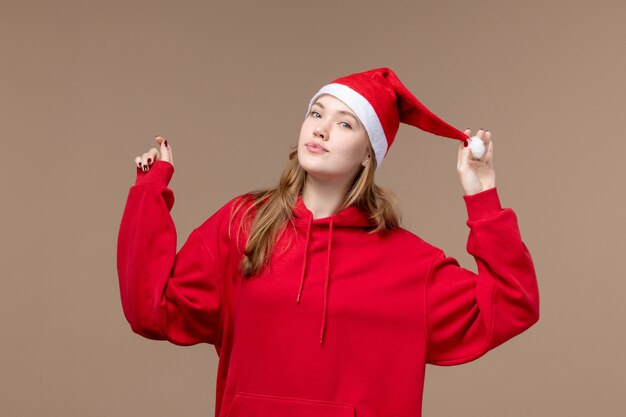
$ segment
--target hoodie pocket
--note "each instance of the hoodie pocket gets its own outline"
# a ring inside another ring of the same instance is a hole
[[[240,392],[236,392],[233,401],[228,412],[227,417],[336,417],[355,417],[356,413],[353,405],[344,403],[288,397],[282,397]]]

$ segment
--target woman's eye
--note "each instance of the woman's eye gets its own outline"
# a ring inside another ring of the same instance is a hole
[[[311,110],[309,114],[315,118],[317,118],[321,117],[321,114],[319,112]],[[352,129],[351,125],[349,123],[345,122],[340,122],[340,125],[345,125],[346,128]]]

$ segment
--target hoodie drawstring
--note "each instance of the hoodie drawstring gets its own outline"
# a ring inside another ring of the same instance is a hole
[[[327,257],[327,265],[324,292],[324,301],[320,334],[320,344],[322,344],[325,333],[325,329],[327,313],[328,291],[330,279],[330,260],[332,248],[332,241],[333,223],[334,219],[331,219],[329,223],[329,231]],[[304,257],[299,290],[297,296],[296,303],[299,303],[301,298],[306,272],[308,257],[308,249],[311,233],[313,219],[311,216],[308,223]]]
[[[307,235],[306,239],[303,266],[301,274],[300,286],[298,291],[297,298],[296,302],[299,303],[301,296],[305,277],[306,265],[307,267],[308,248],[311,231],[313,218],[310,216],[307,231]]]
[[[327,314],[327,306],[328,290],[330,278],[330,260],[332,241],[333,220],[330,221],[329,226],[328,250],[327,255],[327,270],[325,286],[324,293],[324,306],[323,311],[321,332],[320,339],[320,344],[322,343],[325,331],[326,318]]]

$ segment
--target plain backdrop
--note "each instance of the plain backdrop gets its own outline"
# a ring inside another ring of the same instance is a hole
[[[177,199],[171,214],[177,226],[179,249],[190,231],[236,194],[276,183],[291,147],[296,143],[309,99],[321,86],[337,77],[378,67],[389,66],[424,104],[458,129],[491,129],[493,134],[496,183],[503,206],[516,210],[523,239],[534,258],[541,294],[541,319],[534,327],[472,363],[453,367],[428,367],[424,396],[424,416],[541,417],[626,416],[623,398],[626,296],[624,191],[626,75],[626,4],[622,1],[331,1],[1,1],[0,6],[0,119],[2,264],[0,416],[208,416],[214,413],[217,355],[212,345],[185,347],[145,339],[133,333],[122,315],[116,269],[116,237],[127,194],[135,179],[134,157],[153,147],[155,134],[166,136],[172,146],[176,171],[170,185]],[[458,259],[463,267],[476,271],[475,261],[465,250],[468,232],[460,182],[456,173],[457,141],[432,135],[403,124],[377,176],[377,183],[396,191],[405,227]]]

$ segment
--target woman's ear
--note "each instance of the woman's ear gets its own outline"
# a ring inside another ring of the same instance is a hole
[[[370,158],[369,154],[368,156],[362,163],[362,165],[365,167],[369,162]]]

